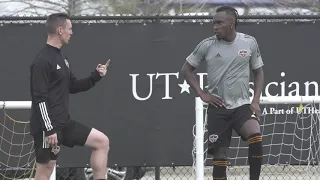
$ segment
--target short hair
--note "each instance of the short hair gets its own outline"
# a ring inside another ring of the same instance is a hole
[[[50,15],[49,15],[46,21],[46,30],[48,34],[52,34],[56,33],[56,28],[59,26],[63,26],[64,28],[66,20],[71,18],[70,17],[70,16],[64,13],[55,13]]]
[[[218,8],[217,7],[216,13],[221,12],[226,12],[227,14],[231,14],[235,19],[235,26],[237,26],[238,17],[239,15],[238,16],[238,11],[234,8],[230,6],[222,6]]]

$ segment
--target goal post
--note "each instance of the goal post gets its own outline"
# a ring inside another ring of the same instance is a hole
[[[265,136],[268,141],[265,148],[270,148],[269,152],[264,152],[266,157],[265,165],[294,165],[298,164],[299,168],[309,167],[308,165],[320,164],[320,132],[319,125],[320,119],[319,115],[320,109],[315,105],[320,103],[320,96],[288,96],[266,97],[260,97],[261,113],[262,122],[266,122],[269,117],[268,124],[261,124],[261,133],[263,137]],[[208,104],[202,101],[200,97],[195,97],[195,124],[193,128],[193,132],[194,140],[192,153],[193,159],[193,167],[195,172],[196,180],[203,180],[207,178],[205,175],[205,167],[208,159],[206,146],[207,140],[206,135],[207,131],[206,127],[207,119],[207,108]],[[229,158],[234,162],[245,162],[243,166],[236,166],[240,167],[248,166],[247,159],[242,151],[246,150],[240,138],[233,137],[233,145],[231,148],[236,156]],[[283,131],[281,136],[276,136],[282,133],[274,131],[282,128]],[[297,147],[298,143],[302,143],[301,147]],[[272,149],[272,146],[277,146],[276,148]],[[300,154],[294,151],[301,151]],[[288,159],[284,160],[283,156]],[[281,155],[283,159],[279,159]],[[212,168],[212,164],[208,165]],[[247,172],[244,176],[248,176]],[[305,169],[300,172],[304,172]],[[287,133],[286,131],[291,131]]]
[[[31,108],[31,101],[0,101],[0,108],[4,110],[10,110],[8,109],[15,110],[30,110]],[[51,174],[50,180],[56,180],[56,168],[55,166],[52,174],[52,176]],[[22,167],[15,167],[13,168],[18,168],[18,169]],[[14,131],[11,133],[15,133]],[[0,176],[1,178],[1,174],[0,172]]]

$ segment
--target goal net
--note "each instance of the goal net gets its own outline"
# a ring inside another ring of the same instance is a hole
[[[320,177],[319,162],[320,138],[319,127],[319,107],[320,97],[316,96],[306,96],[300,97],[283,96],[279,97],[261,97],[261,131],[263,138],[263,163],[260,180],[266,179],[270,180],[275,179],[279,180],[284,179],[292,180],[297,179],[317,179]],[[194,143],[192,152],[193,160],[193,166],[197,180],[212,179],[212,158],[207,153],[207,142],[208,138],[207,129],[207,104],[203,102],[198,96],[196,99],[196,123],[193,129]],[[248,151],[248,147],[247,142],[243,141],[233,130],[232,142],[228,154],[228,167],[227,172],[228,180],[238,179],[249,179],[249,166],[247,157]]]
[[[0,120],[0,178],[1,180],[20,179],[24,179],[32,177],[34,175],[35,161],[33,147],[33,142],[32,138],[29,134],[29,122],[24,120],[28,119],[28,110],[31,106],[29,102],[22,101],[8,102],[0,102],[0,106],[2,110],[2,118]],[[10,115],[14,113],[14,116]]]
[[[2,110],[2,118],[0,118],[0,180],[14,180],[30,179],[34,177],[35,173],[36,164],[33,145],[34,145],[33,139],[29,132],[29,122],[28,120],[30,115],[31,101],[0,101],[0,107]],[[55,179],[55,168],[54,171],[49,180]]]

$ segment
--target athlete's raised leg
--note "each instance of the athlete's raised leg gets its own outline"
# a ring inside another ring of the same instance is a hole
[[[108,157],[109,147],[109,140],[107,136],[103,133],[94,128],[89,127],[79,122],[72,120],[70,124],[64,129],[64,136],[65,138],[63,142],[65,146],[71,147],[76,146],[86,146],[92,148],[92,151],[90,161],[91,167],[93,170],[93,176],[94,180],[105,180],[105,176],[106,174]]]
[[[260,131],[260,127],[258,121],[254,119],[250,119],[244,123],[240,131],[242,137],[243,136],[247,140],[249,147],[248,158],[250,166],[250,180],[259,180],[261,170],[263,155],[262,141],[262,137]]]
[[[260,126],[259,122],[252,112],[250,108],[250,105],[245,105],[237,109],[235,118],[236,117],[241,117],[234,125],[235,130],[242,138],[242,139],[247,141],[249,146],[248,157],[248,159],[250,167],[250,180],[259,180],[261,169],[261,168],[263,157],[262,138],[260,130]]]
[[[85,146],[91,147],[93,149],[92,152],[90,160],[91,166],[93,170],[93,174],[94,180],[103,179],[105,179],[105,174],[106,174],[108,158],[109,146],[109,140],[107,136],[103,133],[93,128],[92,129],[89,135],[85,144]]]

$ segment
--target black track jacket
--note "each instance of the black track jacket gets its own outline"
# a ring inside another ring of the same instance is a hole
[[[57,129],[61,129],[70,119],[68,108],[69,104],[69,93],[73,94],[76,93],[89,90],[91,88],[102,78],[96,70],[91,73],[91,76],[79,80],[74,76],[69,67],[69,64],[59,48],[46,44],[37,55],[30,67],[30,88],[32,103],[30,123],[30,133],[33,135],[45,132],[46,136],[54,134]]]

